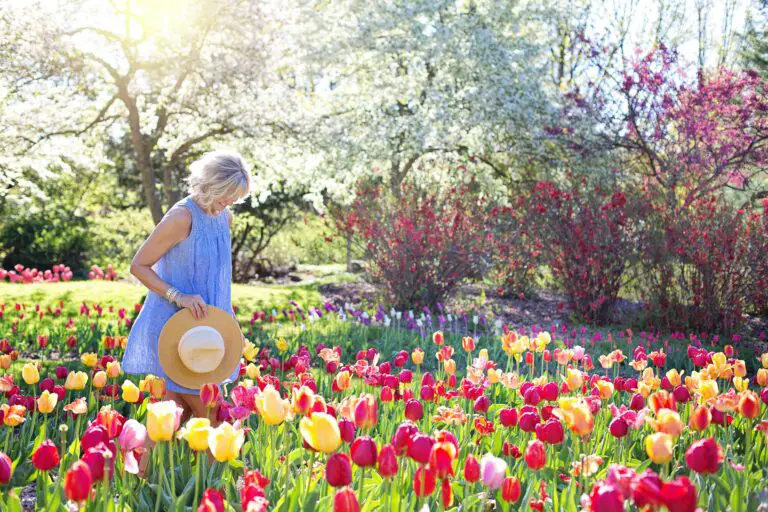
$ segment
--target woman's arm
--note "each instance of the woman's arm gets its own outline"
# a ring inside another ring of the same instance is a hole
[[[136,278],[150,290],[164,297],[171,285],[163,281],[151,267],[173,247],[189,236],[192,222],[191,213],[183,208],[176,208],[169,211],[163,218],[137,252],[132,261],[130,271]],[[205,303],[199,295],[191,295],[181,294],[177,300],[182,307],[189,309],[196,319],[204,318],[207,314],[207,308]]]

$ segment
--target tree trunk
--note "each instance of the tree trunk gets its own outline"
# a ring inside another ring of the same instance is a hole
[[[346,271],[352,273],[352,254],[351,256],[352,248],[352,236],[351,232],[347,232],[346,237]]]

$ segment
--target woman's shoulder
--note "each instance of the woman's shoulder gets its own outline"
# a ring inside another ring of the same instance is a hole
[[[180,204],[176,204],[169,210],[168,210],[158,226],[159,229],[162,225],[168,232],[177,233],[179,234],[179,241],[189,236],[193,222],[193,216],[190,209]]]

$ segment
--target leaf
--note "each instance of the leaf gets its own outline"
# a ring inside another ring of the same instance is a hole
[[[4,512],[23,512],[23,507],[22,507],[20,499],[16,493],[12,492],[7,494],[5,498],[5,505]]]

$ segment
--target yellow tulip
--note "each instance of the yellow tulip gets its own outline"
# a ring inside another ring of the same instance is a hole
[[[665,433],[675,438],[681,435],[683,428],[683,424],[678,413],[670,409],[662,408],[658,412],[655,420],[649,420],[657,431]]]
[[[157,377],[151,374],[148,374],[145,378],[141,379],[139,383],[139,388],[142,392],[147,393],[149,393],[149,387],[151,383],[154,379],[157,379]]]
[[[676,387],[681,385],[682,381],[682,374],[675,369],[670,369],[666,374],[667,378],[672,385]]]
[[[499,383],[500,379],[500,375],[502,373],[498,370],[494,368],[490,368],[487,373],[488,379],[491,384]]]
[[[287,341],[283,338],[282,337],[277,340],[276,345],[277,348],[279,352],[284,352],[288,350],[288,345]]]
[[[191,449],[195,451],[203,451],[208,449],[209,445],[209,436],[211,428],[209,419],[193,417],[187,423],[184,429],[182,436],[188,443]]]
[[[111,379],[116,379],[121,373],[121,367],[118,361],[107,362],[106,368],[106,372],[107,376]]]
[[[764,387],[768,386],[768,369],[762,368],[757,370],[756,381],[757,382],[759,386]]]
[[[565,422],[573,433],[580,436],[585,436],[592,432],[594,425],[594,418],[588,405],[583,398],[569,397],[562,397],[558,403],[559,407],[553,410],[553,414]]]
[[[99,359],[97,353],[85,353],[81,355],[81,361],[85,366],[90,367],[94,367],[98,363]]]
[[[247,341],[243,350],[243,355],[246,360],[252,361],[256,358],[258,354],[258,350],[256,346],[251,342]]]
[[[48,390],[44,390],[38,398],[37,401],[37,407],[38,411],[44,414],[47,414],[53,411],[57,404],[58,400],[58,394],[54,393],[50,393]]]
[[[140,390],[131,380],[126,380],[122,385],[122,397],[125,402],[130,403],[136,403],[139,398]]]
[[[259,367],[252,363],[249,363],[246,367],[246,374],[249,379],[255,380],[259,378],[260,376],[260,372]]]
[[[28,363],[23,366],[22,371],[22,377],[25,382],[29,385],[34,385],[39,381],[40,377],[36,364]]]
[[[324,413],[314,413],[310,416],[303,417],[300,423],[300,431],[305,441],[313,448],[318,451],[325,453],[330,453],[338,449],[341,443],[340,431],[336,419],[331,415]]]
[[[766,352],[762,354],[761,353],[760,360],[763,367],[764,368],[768,369],[768,352]]]
[[[610,381],[604,380],[598,380],[594,382],[598,390],[599,395],[602,400],[606,400],[610,398],[614,391],[614,386]]]
[[[163,401],[161,402],[152,403],[147,406],[147,429],[150,439],[156,442],[166,441],[170,441],[173,437],[176,426],[178,412],[176,403],[172,401]]]
[[[68,390],[80,390],[84,389],[87,383],[88,379],[87,373],[80,371],[75,372],[70,372],[67,376],[64,387]]]
[[[740,377],[745,377],[746,375],[746,365],[744,360],[736,360],[734,363],[733,368],[734,375]]]
[[[673,455],[673,438],[669,434],[662,432],[658,432],[645,437],[645,445],[646,451],[649,457],[654,463],[661,464],[665,464],[671,460]]]
[[[446,373],[450,375],[454,375],[456,373],[457,367],[455,360],[451,359],[447,359],[449,360],[444,361],[444,368]]]
[[[237,458],[244,441],[244,431],[240,429],[235,429],[230,423],[224,422],[218,427],[209,431],[208,443],[211,452],[217,461],[222,462],[233,460]]]
[[[26,407],[19,405],[14,405],[10,406],[7,404],[2,404],[0,407],[0,412],[2,412],[3,420],[4,424],[11,427],[16,427],[25,421]]]
[[[734,376],[733,379],[734,388],[738,391],[741,392],[747,390],[749,382],[748,379],[745,379],[739,376]]]
[[[582,373],[578,370],[575,370],[571,368],[567,368],[566,372],[567,374],[564,379],[569,390],[573,391],[582,387],[583,381]]]
[[[415,348],[411,355],[413,363],[417,365],[421,365],[423,363],[424,355],[424,351],[419,348]]]
[[[107,376],[106,372],[102,371],[98,371],[93,377],[92,382],[93,386],[98,389],[101,389],[105,387],[107,383]]]
[[[718,395],[719,391],[718,385],[715,380],[704,380],[700,382],[699,389],[699,393],[703,401],[708,401],[714,399]]]
[[[277,390],[269,384],[263,391],[255,396],[255,403],[259,413],[268,425],[277,425],[284,421],[290,410],[290,403],[282,398]]]

